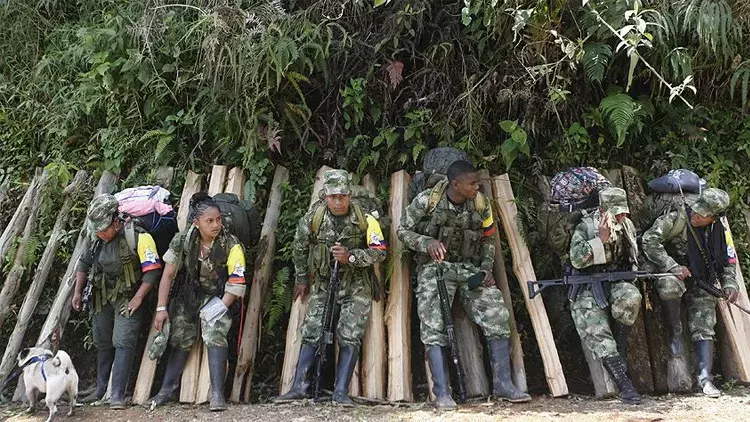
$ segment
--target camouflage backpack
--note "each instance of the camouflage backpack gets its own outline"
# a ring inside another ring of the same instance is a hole
[[[583,217],[598,207],[598,192],[603,188],[611,186],[610,182],[593,167],[574,167],[558,173],[552,178],[551,187],[550,203],[540,207],[538,214],[540,232],[547,241],[552,250],[564,262],[568,257],[571,237],[576,227]]]
[[[417,195],[425,190],[435,187],[438,183],[447,179],[447,170],[454,162],[462,160],[471,162],[467,153],[451,147],[441,147],[429,150],[424,156],[422,172],[415,175],[412,179],[409,186],[409,201],[413,200]]]

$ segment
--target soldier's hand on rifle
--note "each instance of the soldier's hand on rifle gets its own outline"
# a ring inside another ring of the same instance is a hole
[[[295,284],[293,294],[293,301],[294,301],[298,300],[296,299],[302,297],[300,298],[304,301],[309,291],[309,285],[307,284]]]
[[[74,292],[71,302],[72,308],[76,311],[81,311],[82,307],[82,294],[79,292]]]
[[[495,286],[495,281],[493,275],[491,271],[485,271],[485,276],[483,282],[484,287],[488,288],[493,286],[494,284]]]
[[[737,300],[739,295],[737,290],[732,287],[728,287],[723,289],[724,292],[727,296],[727,300],[731,303],[735,303]]]
[[[160,310],[162,311],[157,311],[157,312],[154,318],[154,326],[157,331],[161,331],[164,324],[166,322],[169,320],[168,312],[165,310]]]
[[[349,263],[349,258],[350,254],[347,248],[342,246],[337,242],[331,249],[331,253],[334,259],[340,263],[345,265]]]
[[[607,219],[603,217],[602,217],[599,222],[598,229],[599,233],[599,237],[602,242],[605,243],[609,241],[610,233],[610,228],[607,224]]]
[[[688,278],[692,275],[690,271],[687,267],[683,266],[678,266],[674,268],[670,271],[681,281],[683,281]]]
[[[441,241],[434,239],[427,245],[427,250],[432,259],[437,262],[442,262],[444,259],[447,252],[445,247]]]

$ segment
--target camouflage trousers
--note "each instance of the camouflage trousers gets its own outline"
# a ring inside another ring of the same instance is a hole
[[[501,292],[494,286],[490,287],[481,286],[471,292],[468,287],[466,280],[479,271],[478,267],[469,263],[451,263],[447,262],[439,263],[431,262],[421,266],[418,271],[416,295],[417,303],[417,310],[420,321],[420,338],[425,346],[448,346],[448,341],[443,318],[438,290],[438,281],[441,271],[451,305],[458,289],[462,306],[473,321],[480,326],[487,339],[507,338],[510,334],[509,323],[509,312],[504,303]]]
[[[674,276],[656,278],[655,285],[659,297],[662,301],[669,300],[679,300],[684,298],[684,303],[687,307],[687,313],[688,327],[692,341],[709,340],[714,340],[715,333],[714,328],[717,320],[716,313],[716,307],[717,299],[698,287],[691,287],[688,289],[683,281]],[[654,271],[653,265],[645,259],[646,271]]]
[[[197,315],[189,315],[184,305],[181,301],[177,300],[170,310],[170,344],[174,347],[187,351],[191,348],[198,336],[199,332],[198,321],[200,321],[200,333],[206,347],[228,347],[228,343],[227,336],[231,327],[232,320],[229,310],[216,321],[209,323],[201,318]],[[213,297],[207,294],[202,301],[201,308]]]
[[[101,306],[101,311],[93,313],[93,342],[97,350],[104,350],[113,348],[128,349],[134,349],[137,345],[139,334],[143,320],[143,305],[130,316],[125,316],[120,313],[120,309],[128,303],[128,299],[123,299],[115,303],[108,303]]]
[[[632,326],[637,318],[641,304],[642,296],[637,287],[630,282],[622,281],[610,284],[610,291],[608,299],[610,305],[609,309],[602,309],[597,305],[592,291],[588,289],[580,292],[575,302],[571,303],[571,312],[574,323],[584,346],[600,359],[618,354],[617,345],[611,330],[609,317],[610,313],[614,320],[626,326]]]
[[[340,309],[338,322],[335,330],[337,339],[340,346],[349,347],[359,347],[364,333],[372,305],[372,294],[369,286],[361,282],[349,282],[341,285],[336,298],[336,303]],[[312,292],[308,304],[307,312],[301,330],[303,344],[316,344],[320,339],[324,329],[322,321],[328,294],[328,283],[319,280],[312,285]]]

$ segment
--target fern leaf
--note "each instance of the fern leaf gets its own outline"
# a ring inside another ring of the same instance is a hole
[[[585,44],[584,49],[583,62],[587,77],[594,82],[600,82],[603,80],[607,66],[612,55],[612,51],[610,45],[599,43],[594,43],[592,44]]]
[[[635,122],[635,113],[640,107],[629,95],[622,93],[609,95],[601,100],[599,108],[609,128],[616,136],[618,148],[623,144],[628,130]]]

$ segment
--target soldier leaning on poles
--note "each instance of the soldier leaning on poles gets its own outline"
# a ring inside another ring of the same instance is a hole
[[[493,378],[493,395],[514,402],[529,401],[531,397],[517,388],[512,382],[510,373],[509,314],[500,292],[496,287],[492,276],[494,249],[491,236],[496,228],[490,204],[479,192],[479,175],[473,165],[465,161],[456,161],[447,169],[448,180],[416,196],[403,215],[397,234],[407,247],[415,252],[418,260],[416,297],[420,322],[420,336],[425,347],[433,382],[433,391],[436,397],[435,407],[449,409],[457,407],[451,396],[448,367],[443,350],[447,345],[447,337],[441,312],[437,285],[439,277],[444,281],[451,303],[456,291],[460,291],[462,304],[473,321],[481,327],[487,340]],[[468,289],[467,279],[480,271],[485,273],[483,285],[473,290]]]

